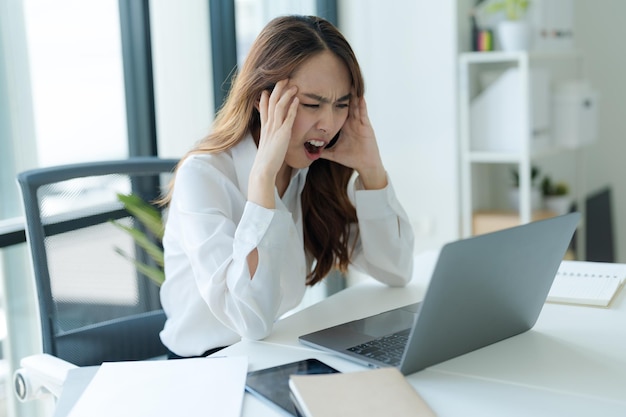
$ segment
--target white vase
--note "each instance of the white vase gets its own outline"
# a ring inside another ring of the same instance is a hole
[[[571,201],[570,197],[567,195],[563,195],[561,196],[546,196],[544,202],[545,200],[545,205],[546,209],[553,212],[557,215],[567,214],[570,211]]]
[[[505,20],[498,23],[497,30],[498,37],[501,49],[504,51],[519,51],[528,50],[530,46],[530,36],[531,34],[529,22],[522,20],[513,21]]]
[[[533,211],[538,210],[542,208],[542,193],[540,189],[536,188],[531,188],[531,210]],[[509,188],[509,204],[511,208],[516,211],[519,211],[520,207],[519,202],[520,201],[519,194],[519,190],[517,187]]]

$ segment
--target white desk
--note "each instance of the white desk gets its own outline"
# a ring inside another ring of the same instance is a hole
[[[535,327],[526,333],[431,367],[407,378],[440,417],[457,416],[586,416],[626,416],[626,291],[622,290],[609,309],[551,304],[546,304]],[[430,275],[432,258],[416,265],[415,278],[407,288],[389,288],[372,281],[365,282],[336,294],[321,302],[278,322],[272,335],[262,342],[243,341],[221,351],[216,355],[245,355],[249,357],[250,371],[314,356],[345,373],[365,368],[334,356],[300,345],[296,339],[301,334],[417,301],[422,298]],[[274,410],[250,395],[245,394],[243,416],[280,416]]]
[[[601,416],[608,417],[626,417],[626,290],[622,290],[609,309],[589,307],[546,304],[535,327],[528,332],[420,371],[407,377],[410,382],[440,417],[517,417]],[[432,270],[434,256],[417,258],[414,280],[405,288],[390,288],[371,280],[349,288],[276,323],[273,334],[263,341],[242,341],[214,355],[244,355],[248,357],[250,371],[307,358],[315,357],[345,373],[365,369],[361,366],[327,353],[305,347],[296,340],[299,335],[422,300]],[[95,368],[81,368],[75,387],[66,387],[54,417],[65,416],[95,372]],[[244,398],[242,417],[277,417],[281,414],[247,393]]]

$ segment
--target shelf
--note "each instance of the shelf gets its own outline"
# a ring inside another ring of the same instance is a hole
[[[516,169],[525,176],[520,183],[520,202],[518,211],[509,213],[493,213],[484,221],[511,226],[536,220],[548,214],[532,212],[532,183],[524,178],[529,175],[535,160],[572,152],[578,160],[574,149],[559,145],[553,146],[548,125],[543,121],[535,125],[533,101],[539,96],[547,107],[551,105],[549,99],[542,96],[548,89],[550,80],[546,74],[555,75],[562,79],[580,76],[583,72],[583,56],[578,50],[565,51],[467,52],[459,55],[459,125],[461,189],[461,210],[462,236],[467,237],[481,230],[482,226],[476,223],[475,209],[477,205],[500,207],[491,194],[498,195],[498,190],[487,189],[492,169],[474,170],[473,166],[493,164],[496,172],[500,169],[497,165],[516,165]],[[480,74],[489,72],[504,77],[495,79],[490,84],[491,90],[481,89]],[[501,124],[491,124],[489,129],[473,130],[471,117],[475,117],[474,123],[486,123],[485,113]],[[483,91],[491,91],[491,111],[486,110],[485,101],[475,101]],[[482,104],[481,113],[473,115],[472,103]],[[502,104],[493,108],[493,101],[502,100]],[[515,77],[511,76],[510,68],[516,68]],[[511,114],[516,115],[509,120],[503,117]],[[538,108],[540,116],[547,113]]]
[[[498,164],[517,163],[521,162],[521,157],[519,152],[500,152],[486,151],[482,152],[478,151],[472,151],[467,154],[468,162],[475,163],[494,163]]]
[[[460,59],[462,63],[484,63],[511,62],[523,60],[549,60],[576,59],[580,59],[582,56],[580,52],[574,50],[572,51],[534,51],[530,52],[524,51],[508,52],[500,51],[478,52],[468,52],[460,54]]]
[[[467,162],[473,163],[494,164],[519,164],[525,158],[521,153],[512,151],[508,152],[490,151],[471,151],[467,153]],[[563,146],[553,146],[531,151],[530,156],[531,159],[537,159],[565,153],[563,152],[574,151],[574,149],[562,147]]]
[[[518,61],[523,58],[528,57],[528,53],[520,51],[521,52],[511,52],[493,51],[488,52],[472,52],[462,53],[460,57],[461,63],[484,63],[495,62]]]
[[[492,232],[520,225],[521,223],[519,213],[512,211],[494,211],[477,211],[473,213],[472,220],[472,230],[474,235],[478,235]],[[538,210],[532,212],[532,221],[541,220],[556,216],[556,213],[546,210]]]

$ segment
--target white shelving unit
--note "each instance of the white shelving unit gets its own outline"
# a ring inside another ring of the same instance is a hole
[[[531,207],[531,172],[534,161],[570,151],[575,160],[577,152],[549,144],[549,132],[544,132],[548,139],[545,146],[535,147],[532,123],[531,70],[537,67],[557,67],[556,73],[549,69],[550,77],[575,77],[581,80],[583,72],[581,55],[576,52],[535,53],[529,52],[469,52],[460,54],[459,65],[460,94],[459,98],[460,132],[460,155],[462,236],[467,237],[473,235],[473,217],[476,210],[476,193],[473,178],[474,166],[488,164],[513,165],[519,173],[519,222],[523,224],[533,220],[533,211]],[[504,71],[509,68],[517,68],[517,89],[515,97],[521,101],[518,105],[519,112],[515,114],[517,126],[523,126],[522,139],[515,150],[497,150],[473,149],[471,110],[472,102],[481,90],[478,79],[482,71]],[[563,76],[563,72],[570,73]]]

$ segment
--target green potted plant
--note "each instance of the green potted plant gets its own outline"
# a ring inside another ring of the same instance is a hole
[[[495,1],[488,2],[487,6],[487,10],[491,13],[497,13],[502,12],[505,14],[506,20],[512,21],[516,21],[520,20],[524,17],[529,5],[530,0],[497,0]]]
[[[540,175],[540,169],[535,166],[531,166],[531,210],[539,210],[542,206],[542,193],[538,183]],[[511,169],[512,186],[509,192],[509,203],[512,209],[519,211],[519,173],[517,168]]]
[[[539,167],[533,166],[531,168],[531,184],[533,187],[536,186],[536,182],[539,177],[540,171]],[[517,169],[513,168],[511,171],[513,183],[514,188],[515,187],[519,187],[519,173]]]
[[[553,183],[550,177],[546,176],[542,181],[542,192],[546,209],[553,212],[558,215],[565,214],[570,211],[571,199],[569,189],[569,185],[563,181],[555,182]]]
[[[131,227],[114,220],[109,221],[113,224],[130,235],[138,246],[141,247],[153,262],[143,262],[136,259],[126,252],[119,248],[114,248],[116,252],[134,264],[138,271],[150,279],[160,287],[165,279],[164,268],[164,255],[162,245],[164,226],[161,212],[152,205],[146,202],[139,196],[132,194],[127,195],[121,194],[117,194],[117,198],[123,204],[125,209],[133,216],[139,225]]]
[[[525,19],[528,8],[530,4],[530,0],[488,0],[484,10],[488,13],[502,15],[502,20],[496,25],[496,30],[501,49],[507,51],[528,50],[530,45],[530,27],[528,21]]]

